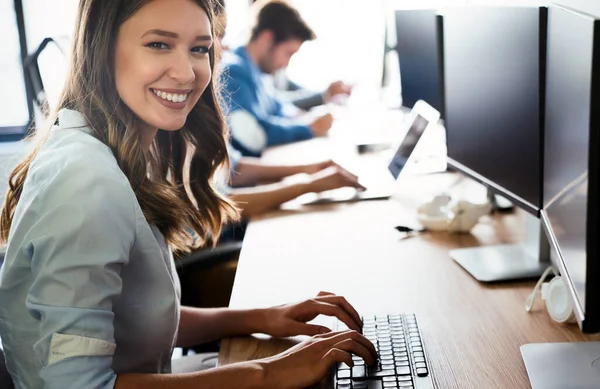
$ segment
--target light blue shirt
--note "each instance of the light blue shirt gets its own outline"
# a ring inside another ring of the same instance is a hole
[[[59,121],[31,165],[13,218],[4,265],[0,273],[0,331],[9,371],[17,388],[38,389],[113,388],[117,373],[168,373],[179,321],[179,285],[171,253],[158,229],[147,223],[128,180],[119,167],[110,149],[92,135],[82,115],[75,111],[63,110],[59,114]]]

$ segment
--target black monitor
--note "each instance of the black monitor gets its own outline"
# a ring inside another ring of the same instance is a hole
[[[544,207],[541,213],[542,224],[550,242],[552,263],[559,269],[563,283],[555,280],[556,289],[565,291],[554,299],[556,308],[567,316],[569,299],[571,300],[574,314],[583,332],[600,332],[600,305],[599,210],[600,188],[599,181],[600,113],[598,109],[600,102],[600,22],[597,18],[561,7],[554,6],[549,9],[548,26],[545,133],[544,184]],[[599,386],[600,342],[569,342],[565,343],[538,343],[522,345],[521,351],[532,388],[595,388]]]
[[[396,10],[395,15],[397,42],[396,49],[399,60],[402,95],[402,105],[411,109],[418,100],[423,100],[433,107],[444,117],[442,82],[440,70],[441,58],[441,43],[438,25],[440,21],[436,10]]]
[[[542,205],[543,128],[544,108],[544,83],[547,9],[543,7],[486,7],[475,6],[443,9],[443,59],[445,118],[449,166],[479,181],[495,192],[509,199],[534,216],[529,219],[525,245],[498,247],[498,251],[490,252],[457,250],[451,253],[452,257],[482,282],[535,277],[541,275],[547,263],[548,246],[544,239],[538,216]]]
[[[551,256],[570,289],[577,319],[585,332],[600,332],[600,203],[600,110],[600,21],[590,16],[553,6],[549,15],[547,61],[544,184],[544,208],[542,212],[543,225],[551,244]]]

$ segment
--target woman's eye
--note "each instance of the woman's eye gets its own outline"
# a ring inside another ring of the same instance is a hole
[[[199,53],[204,54],[209,53],[209,47],[207,46],[197,46],[192,49],[192,52],[197,53]]]
[[[167,44],[160,42],[152,42],[148,44],[145,46],[153,49],[160,50],[168,49],[169,48]]]

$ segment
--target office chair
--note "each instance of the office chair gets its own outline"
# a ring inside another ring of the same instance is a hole
[[[42,78],[38,61],[40,55],[46,48],[51,43],[55,44],[63,54],[65,54],[59,44],[51,37],[45,37],[35,51],[24,59],[24,72],[25,76],[29,81],[29,85],[31,85],[33,94],[33,102],[41,111],[44,117],[47,117],[50,112],[50,109]]]
[[[3,351],[1,347],[0,348],[0,389],[14,389],[14,387],[11,376],[8,372],[5,362],[4,352]]]

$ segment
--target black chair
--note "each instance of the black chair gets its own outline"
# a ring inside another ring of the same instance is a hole
[[[24,73],[29,82],[28,83],[32,88],[34,103],[38,106],[45,117],[50,113],[50,109],[42,78],[38,61],[40,55],[46,48],[51,43],[55,44],[60,51],[64,53],[61,47],[53,38],[48,37],[43,39],[43,40],[34,52],[26,57],[24,61]]]
[[[14,389],[14,387],[11,376],[8,372],[5,362],[4,352],[3,351],[1,347],[0,348],[0,389]]]

